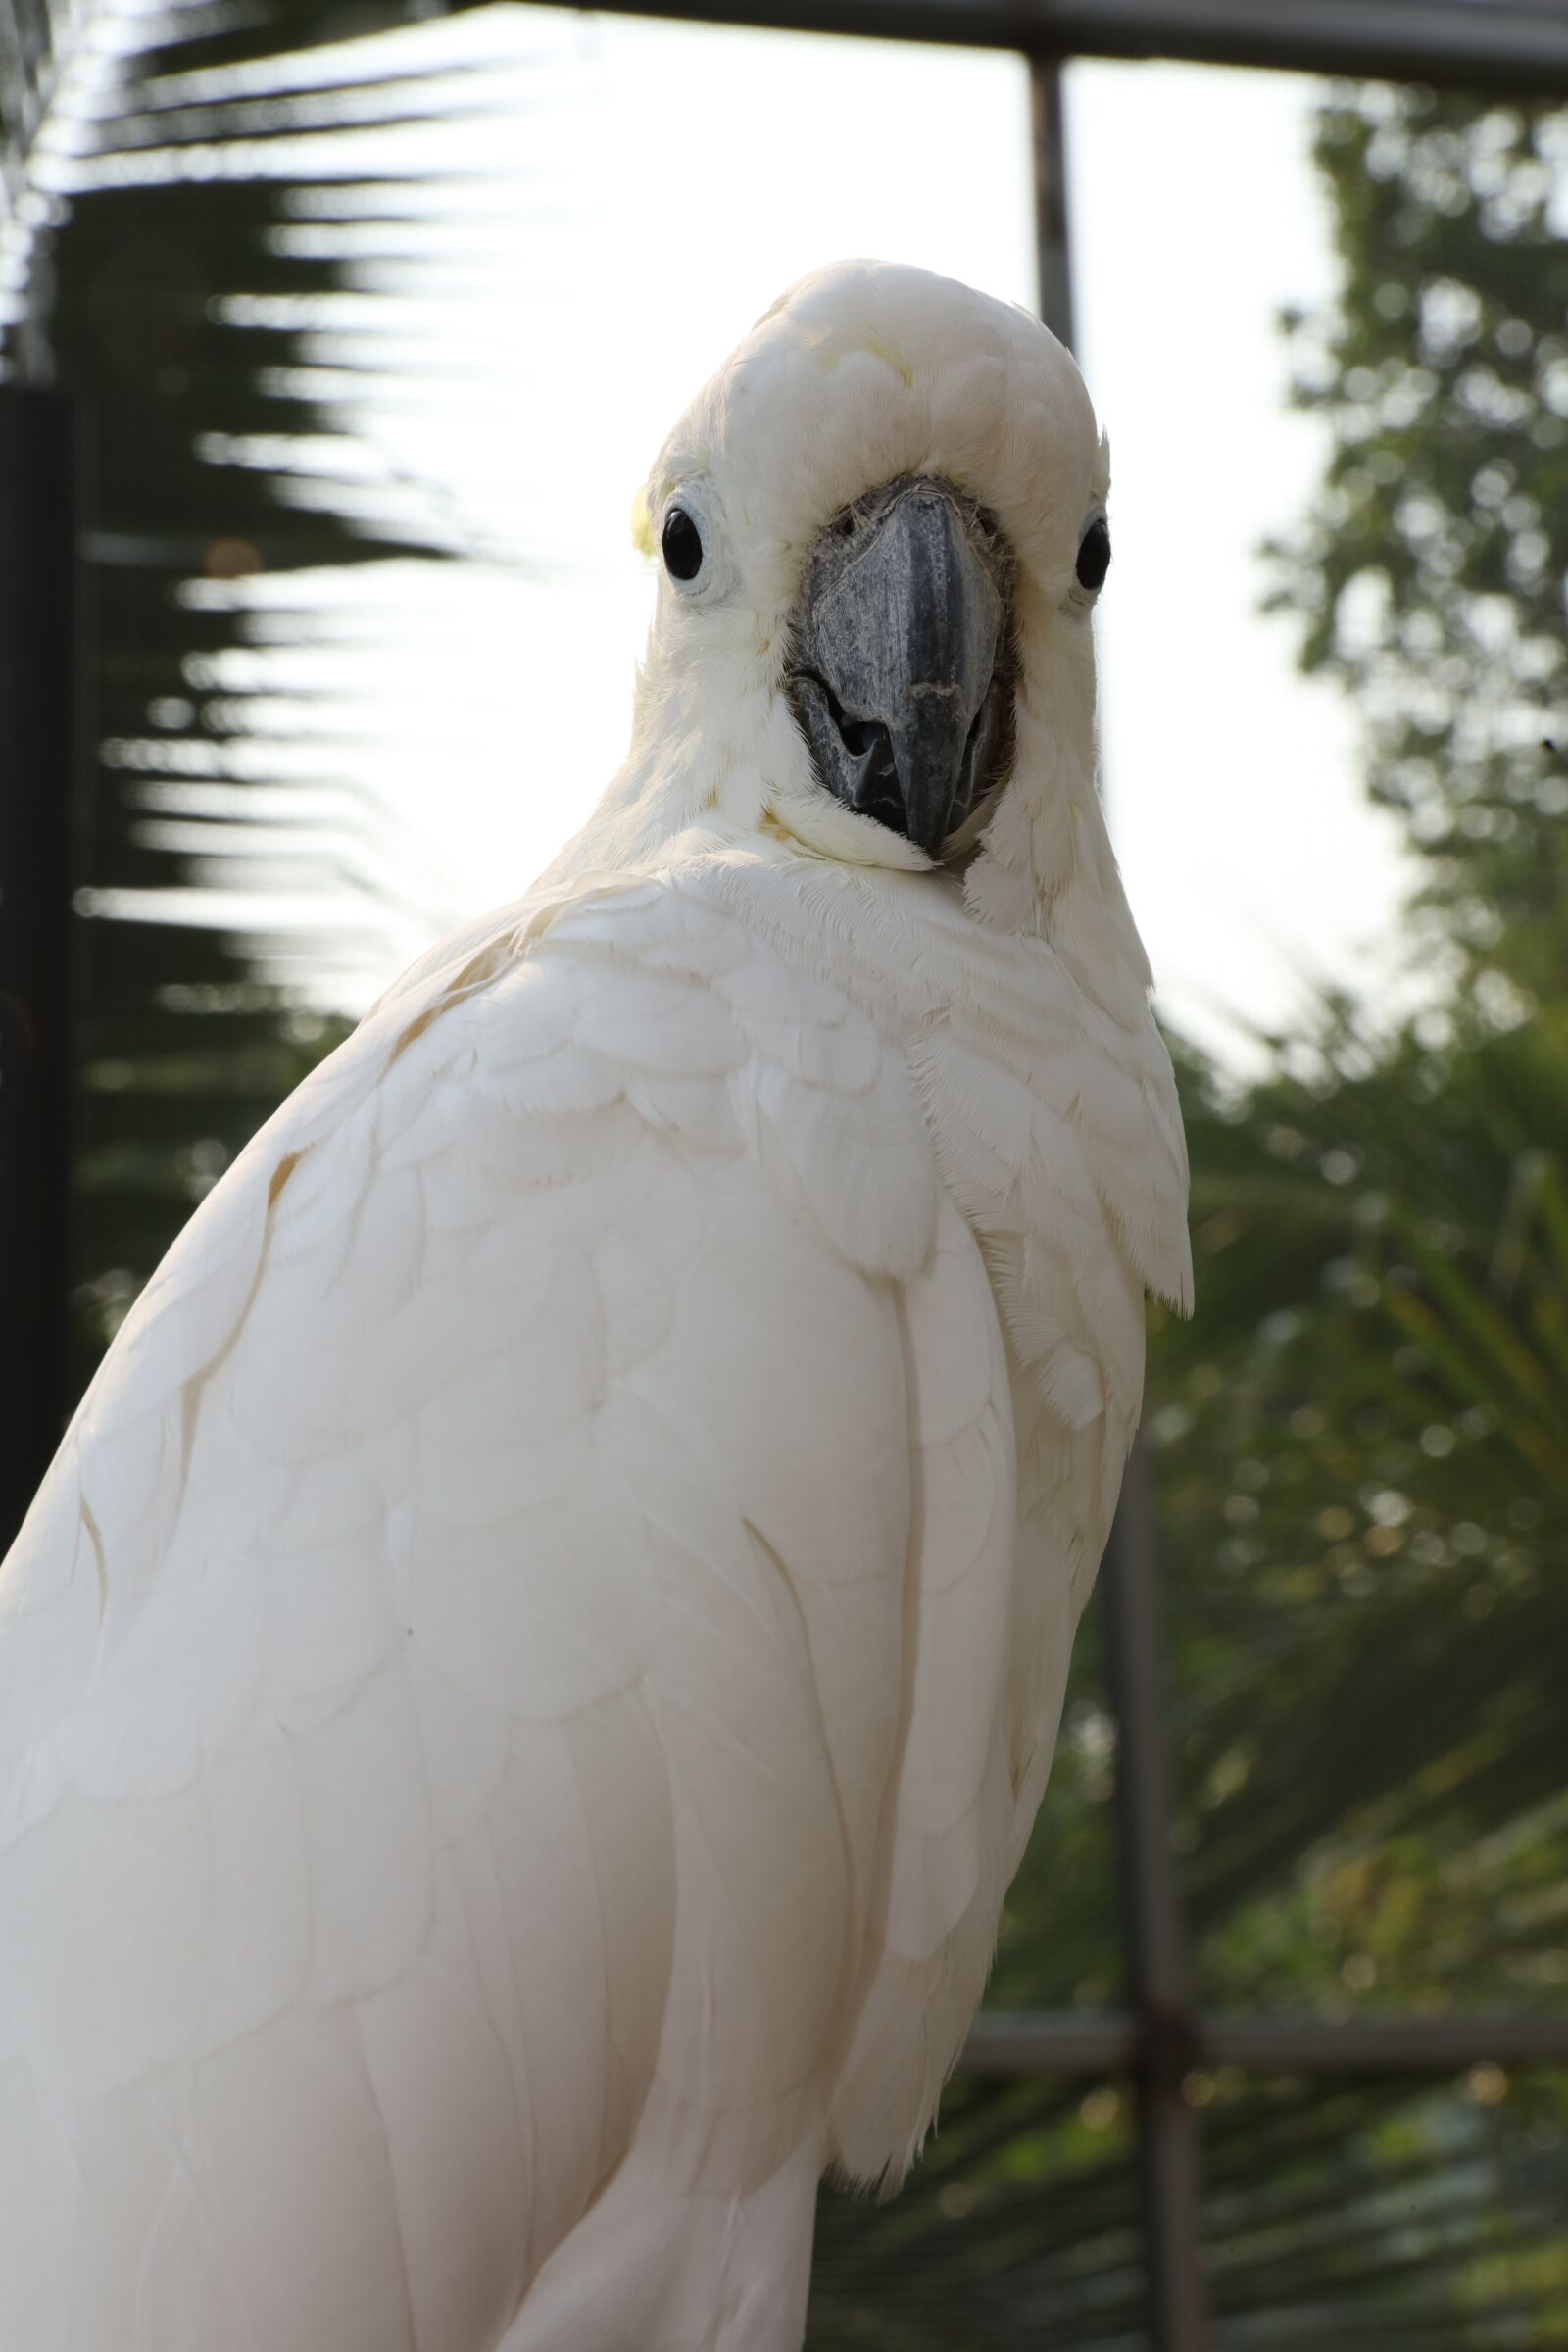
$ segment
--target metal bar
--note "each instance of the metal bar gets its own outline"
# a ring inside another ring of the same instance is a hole
[[[1043,60],[1081,56],[1195,62],[1426,82],[1542,97],[1568,96],[1568,14],[1557,0],[615,0],[618,13],[781,29],[1019,50]],[[335,18],[329,10],[317,37],[330,37]]]
[[[1132,2004],[1140,2020],[1135,2064],[1154,2352],[1200,2352],[1207,2332],[1201,2270],[1202,2219],[1197,2117],[1183,2090],[1200,2055],[1191,2013],[1191,1975],[1185,1924],[1168,1837],[1172,1811],[1166,1755],[1155,1563],[1144,1449],[1140,1444],[1129,1460],[1103,1568],[1112,1705],[1117,1723],[1117,1791]]]
[[[1568,2016],[1547,2014],[1504,2016],[1449,2014],[1422,2018],[1395,2017],[1336,2022],[1267,2018],[1202,2018],[1196,2022],[1202,2062],[1288,2072],[1391,2074],[1452,2071],[1479,2063],[1568,2062]]]
[[[958,2063],[967,2074],[993,2079],[1042,2074],[1102,2077],[1132,2071],[1137,2051],[1138,2022],[1130,2013],[1073,2012],[982,2012],[973,2022]]]
[[[1462,2012],[1418,2019],[1399,2017],[1333,2021],[1308,2018],[1194,2016],[1187,2058],[1200,2069],[1230,2064],[1264,2072],[1344,2075],[1443,2074],[1478,2064],[1568,2063],[1568,2016],[1545,2013],[1502,2017]],[[1137,2062],[1140,2027],[1134,2012],[987,2011],[976,2018],[959,2062],[965,2072],[991,2078],[1039,2074],[1089,2077],[1132,2072]]]
[[[1078,53],[1173,59],[1387,78],[1438,79],[1543,94],[1544,77],[1559,90],[1568,87],[1568,18],[1555,0],[1044,0],[1017,11],[1033,18],[1037,32]]]
[[[1110,1679],[1117,1722],[1116,1783],[1125,1857],[1128,1907],[1135,1944],[1135,1982],[1141,2004],[1168,2023],[1186,2022],[1192,1988],[1189,1953],[1169,1838],[1172,1806],[1164,1738],[1157,1592],[1145,1452],[1140,1444],[1129,1459],[1111,1539],[1102,1573],[1107,1588]]]
[[[1031,121],[1040,318],[1069,351],[1076,348],[1076,324],[1068,234],[1066,153],[1061,72],[1055,64],[1035,59],[1031,65]]]
[[[76,440],[73,408],[60,394],[31,387],[0,388],[0,1229],[6,1237],[0,1259],[0,1550],[7,1548],[59,1442],[67,1406],[71,1080],[69,962],[76,729]]]

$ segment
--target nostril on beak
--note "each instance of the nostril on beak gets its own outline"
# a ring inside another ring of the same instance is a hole
[[[851,804],[858,812],[903,827],[903,805],[896,759],[889,727],[877,720],[853,720],[835,711],[836,731],[858,768]]]
[[[853,802],[861,816],[874,816],[879,823],[903,825],[903,794],[898,788],[898,760],[894,756],[894,739],[880,719],[850,719],[838,715],[839,741],[858,768]]]
[[[886,808],[899,808],[897,761],[889,727],[881,720],[850,718],[825,681],[808,672],[802,675],[819,690],[835,732],[855,765],[855,780],[849,803],[862,812],[882,813]]]
[[[886,725],[878,721],[851,720],[841,716],[837,721],[839,736],[854,758],[861,759],[869,755],[875,755],[874,765],[892,767],[893,756],[890,733]]]

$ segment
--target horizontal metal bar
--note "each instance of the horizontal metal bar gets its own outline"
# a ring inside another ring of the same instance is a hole
[[[1080,2012],[985,2012],[974,2018],[960,2062],[965,2074],[995,2078],[1049,2073],[1102,2077],[1131,2071],[1138,2043],[1137,2022],[1130,2014]]]
[[[1191,2022],[1190,2062],[1203,2069],[1229,2064],[1263,2071],[1332,2074],[1442,2072],[1477,2064],[1568,2063],[1568,2016],[1525,2014],[1503,2017],[1453,2012],[1437,2016],[1328,2020],[1195,2015]],[[976,2017],[959,2063],[966,2073],[992,2078],[1044,2074],[1084,2077],[1137,2072],[1145,2063],[1144,2032],[1130,2011],[990,2011]]]
[[[1440,2070],[1489,2062],[1568,2061],[1568,2016],[1523,2014],[1509,2017],[1450,2013],[1423,2018],[1403,2016],[1337,2022],[1304,2020],[1200,2018],[1195,2022],[1203,2064],[1296,2071],[1376,2073]]]
[[[1508,87],[1538,91],[1540,74],[1555,73],[1568,87],[1568,22],[1558,0],[1055,0],[1023,10],[1055,38],[1065,33],[1077,51],[1414,79],[1497,80]]]
[[[1439,83],[1543,97],[1568,95],[1568,13],[1558,0],[617,0],[618,13],[958,45],[1010,48],[1044,59],[1082,56],[1173,60]]]

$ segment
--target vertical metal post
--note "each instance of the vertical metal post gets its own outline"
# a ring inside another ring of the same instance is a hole
[[[1106,1614],[1111,1703],[1117,1720],[1117,1794],[1131,2001],[1136,2017],[1141,2177],[1153,2352],[1201,2352],[1206,2330],[1200,2258],[1202,2220],[1196,2119],[1182,2089],[1197,2053],[1185,1931],[1169,1842],[1171,1814],[1158,1640],[1156,1579],[1144,1452],[1138,1446],[1130,1461],[1102,1575]],[[1075,343],[1061,69],[1056,58],[1031,58],[1034,165],[1041,317],[1069,350]]]
[[[0,1553],[8,1547],[59,1441],[67,1403],[72,1036],[69,977],[77,692],[77,463],[74,409],[64,396],[34,386],[0,386]]]
[[[1075,325],[1069,242],[1061,65],[1058,59],[1036,57],[1030,59],[1035,204],[1040,315],[1044,322],[1070,351],[1075,347]]]
[[[1116,1779],[1124,1903],[1129,1940],[1129,1995],[1139,2025],[1137,2060],[1140,2156],[1154,2352],[1200,2352],[1206,2336],[1201,2262],[1202,2219],[1198,2124],[1183,2087],[1200,2052],[1193,2019],[1189,1949],[1169,1837],[1172,1814],[1162,1687],[1157,1580],[1145,1452],[1140,1443],[1131,1456],[1102,1571],[1112,1703],[1117,1723]]]

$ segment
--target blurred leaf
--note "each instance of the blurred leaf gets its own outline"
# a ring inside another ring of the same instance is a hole
[[[417,243],[422,220],[463,169],[399,168],[397,139],[415,125],[519,105],[519,71],[410,48],[400,0],[373,0],[334,17],[302,0],[147,9],[45,3],[12,25],[28,50],[4,69],[0,152],[0,330],[7,372],[51,375],[76,397],[88,427],[87,541],[91,702],[77,932],[82,1049],[76,1196],[79,1382],[196,1201],[273,1106],[350,1025],[330,1010],[340,972],[385,965],[407,889],[385,814],[355,780],[363,764],[322,688],[282,701],[275,682],[333,632],[385,641],[386,620],[357,586],[396,560],[437,564],[464,540],[418,486],[375,466],[341,396],[314,397],[312,331],[336,303],[369,368],[417,378],[421,363],[375,340],[382,318],[397,318],[396,282],[355,283],[365,231],[381,224],[385,260]],[[306,587],[335,579],[332,607]]]

